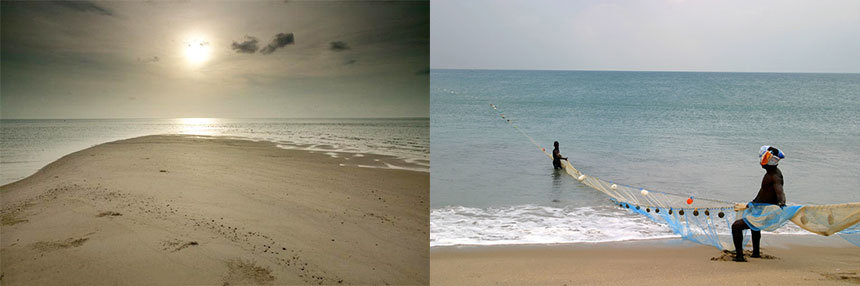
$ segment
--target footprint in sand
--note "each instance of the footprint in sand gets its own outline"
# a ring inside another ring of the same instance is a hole
[[[107,212],[102,212],[96,215],[96,217],[114,216],[122,216],[122,214],[118,212],[110,211],[105,211]]]
[[[719,256],[713,257],[709,260],[716,261],[733,261],[735,256],[735,251],[723,250],[722,254]],[[759,258],[753,258],[756,259],[778,259],[777,257],[770,255],[762,253],[760,253],[761,257]],[[752,255],[752,251],[748,250],[745,250],[744,253],[745,258],[749,259]]]
[[[63,241],[43,241],[37,242],[33,244],[33,248],[44,252],[56,250],[73,247],[78,247],[84,244],[89,238],[79,238],[77,239],[73,238],[69,238]]]
[[[170,240],[162,242],[163,248],[163,250],[169,250],[172,252],[176,252],[191,246],[195,246],[199,245],[199,243],[195,241],[184,241],[177,239],[173,239],[175,240]]]
[[[242,285],[252,283],[260,285],[261,284],[267,284],[267,283],[275,280],[275,277],[271,275],[271,269],[267,267],[265,268],[257,266],[255,262],[248,260],[249,261],[238,259],[232,259],[226,262],[228,269],[227,276],[225,277],[222,285]]]
[[[20,223],[28,222],[28,220],[26,219],[19,218],[17,212],[10,212],[12,213],[3,214],[0,218],[0,224],[4,225],[5,226],[9,226],[14,225]]]
[[[25,218],[21,218],[21,213],[25,210],[34,205],[31,203],[26,203],[18,207],[11,207],[7,209],[0,211],[0,224],[8,226],[13,225],[20,223],[24,223],[30,221]]]
[[[826,278],[826,280],[837,281],[842,281],[856,284],[860,284],[860,274],[857,272],[836,272],[834,273],[818,273]]]

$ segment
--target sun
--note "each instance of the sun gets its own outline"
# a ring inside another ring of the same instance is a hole
[[[207,61],[210,57],[211,50],[210,43],[201,37],[196,38],[191,38],[185,42],[185,54],[188,61],[192,64],[200,64]]]

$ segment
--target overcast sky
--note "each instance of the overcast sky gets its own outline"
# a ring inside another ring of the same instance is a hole
[[[816,72],[860,73],[860,1],[813,1],[779,0],[754,1],[736,0],[690,1],[654,0],[550,1],[432,0],[431,5],[431,68],[482,69],[620,70],[659,71]]]
[[[393,3],[376,2],[366,3],[327,2],[308,3],[283,1],[271,2],[13,2],[3,1],[2,6],[2,73],[1,118],[160,118],[193,117],[423,117],[429,116],[429,4],[425,2]]]

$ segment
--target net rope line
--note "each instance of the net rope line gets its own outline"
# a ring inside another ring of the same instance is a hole
[[[602,180],[596,177],[586,175],[577,169],[567,160],[562,160],[562,166],[567,174],[589,187],[608,195],[614,204],[645,216],[653,221],[666,224],[675,233],[688,240],[725,250],[734,249],[731,238],[730,228],[733,222],[741,218],[758,229],[772,231],[780,227],[789,220],[803,229],[817,234],[826,236],[837,233],[850,243],[860,246],[860,203],[849,203],[826,205],[811,205],[790,207],[785,210],[776,205],[762,206],[705,198],[695,198],[691,195],[649,190]],[[553,156],[535,140],[501,112],[495,104],[490,103],[491,107],[512,127],[525,137],[551,160]],[[749,240],[749,236],[745,236],[745,245]],[[716,217],[711,210],[717,210]],[[750,215],[756,212],[759,216]],[[745,211],[748,207],[753,209]]]
[[[661,194],[668,196],[674,196],[685,200],[694,196],[691,195],[652,190],[623,184],[610,181],[605,181],[595,177],[586,175],[574,167],[566,159],[561,162],[566,172],[574,178],[595,189],[602,191],[602,188],[595,187],[592,181],[603,182],[608,182],[611,190],[614,184],[616,188],[621,187],[634,189],[640,192],[646,190],[648,195]],[[491,103],[490,106],[499,113],[500,117],[521,134],[526,137],[529,141],[544,153],[548,158],[552,159],[552,154],[548,152],[532,137],[515,125],[513,121],[509,119],[500,111],[496,105]],[[702,200],[714,203],[714,207],[706,207],[709,209],[734,209],[737,202],[705,198],[694,198],[693,202]],[[662,207],[658,204],[654,204],[640,203],[639,206],[646,207]],[[674,207],[679,208],[696,209],[700,207],[681,207]],[[617,197],[610,195],[614,198],[618,199]]]

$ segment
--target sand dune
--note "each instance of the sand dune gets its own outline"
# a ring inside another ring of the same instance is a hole
[[[340,166],[344,159],[307,151],[278,149],[271,143],[193,136],[166,135],[142,137],[103,144],[68,155],[44,168],[32,176],[0,188],[2,197],[0,251],[3,285],[133,285],[196,284],[223,285],[254,284],[426,284],[428,280],[428,230],[429,174],[425,172]],[[360,158],[372,163],[376,156],[368,155]]]

